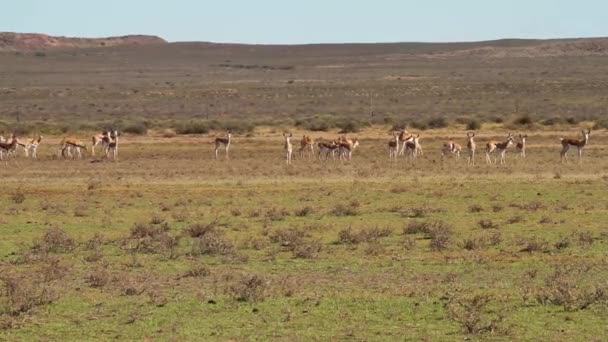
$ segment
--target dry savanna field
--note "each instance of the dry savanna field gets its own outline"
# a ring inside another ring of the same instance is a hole
[[[428,57],[429,49],[447,49],[445,46],[417,47],[403,57],[393,46],[331,47],[324,56],[321,47],[295,48],[297,53],[261,48],[168,45],[161,47],[101,48],[74,52],[48,52],[46,55],[0,53],[0,95],[4,136],[17,129],[24,136],[44,135],[36,161],[19,154],[0,164],[0,340],[512,340],[602,341],[608,338],[608,134],[601,124],[605,102],[606,62],[598,57]],[[299,157],[299,140],[304,134],[328,141],[339,137],[340,126],[311,131],[296,121],[303,117],[321,120],[359,112],[351,90],[370,89],[380,97],[373,104],[374,119],[369,119],[367,96],[359,114],[353,114],[361,125],[345,135],[360,140],[351,161],[318,161]],[[115,161],[86,154],[80,161],[56,158],[60,140],[70,134],[90,144],[90,136],[111,125],[120,131],[118,159]],[[424,153],[414,165],[401,156],[396,162],[389,162],[388,142],[399,123],[445,116],[446,124],[439,127],[408,127],[419,134]],[[526,160],[518,159],[512,145],[506,153],[506,165],[486,165],[483,152],[486,141],[528,134]],[[476,129],[477,154],[475,165],[467,165],[465,148],[462,158],[440,160],[442,144],[450,139],[465,146],[467,127],[472,119],[481,125]],[[571,149],[571,163],[560,164],[560,137],[580,139],[582,128],[593,128],[580,165]],[[227,121],[236,127],[228,159],[214,160],[213,139],[225,133],[213,128]],[[285,165],[283,132],[292,132],[295,158],[292,165]],[[294,66],[292,69],[216,67],[219,64]],[[188,125],[210,125],[209,133],[179,134]],[[125,130],[126,125],[141,124],[147,131]],[[387,75],[412,75],[411,78],[387,79]],[[216,91],[211,103],[207,91]]]

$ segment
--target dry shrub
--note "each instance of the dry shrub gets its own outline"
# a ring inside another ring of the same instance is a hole
[[[521,243],[525,246],[519,251],[524,252],[530,252],[528,253],[537,252],[548,252],[549,250],[549,244],[545,239],[539,238],[532,238],[528,239],[524,239]]]
[[[446,222],[441,220],[429,220],[425,221],[413,221],[408,224],[403,230],[403,234],[418,234],[420,233],[425,234],[425,237],[431,239],[438,235],[450,235],[452,230],[452,226]]]
[[[553,223],[553,221],[550,217],[546,216],[543,216],[539,221],[540,224],[549,224]]]
[[[294,258],[312,259],[316,258],[320,252],[322,248],[322,243],[318,240],[305,240],[295,246],[292,251]]]
[[[194,238],[198,238],[202,237],[208,233],[212,232],[216,232],[218,225],[218,221],[216,220],[207,224],[197,223],[191,225],[186,229],[186,233],[191,237]]]
[[[480,205],[476,204],[469,206],[469,212],[474,213],[484,212],[484,208]]]
[[[290,214],[288,210],[284,208],[273,208],[275,207],[268,209],[265,214],[265,217],[271,221],[281,221],[285,219],[285,217],[289,216]]]
[[[313,213],[314,211],[312,207],[310,206],[306,206],[302,208],[297,210],[296,210],[294,214],[299,217],[305,217]]]
[[[570,239],[566,237],[561,237],[559,240],[554,243],[554,247],[559,250],[564,249],[570,247],[571,243]]]
[[[57,280],[62,279],[67,274],[69,267],[60,261],[62,260],[55,257],[47,259],[47,263],[43,265],[38,270],[18,273],[11,273],[5,272],[0,275],[0,280],[3,284],[4,292],[6,299],[4,305],[1,309],[4,314],[15,316],[25,313],[37,306],[49,304],[57,300],[59,296]]]
[[[77,217],[85,217],[89,216],[88,209],[88,208],[86,205],[82,204],[80,205],[78,205],[74,210],[74,216]]]
[[[190,277],[194,278],[210,276],[211,272],[208,267],[207,267],[203,265],[195,265],[190,269],[182,274],[177,278],[186,278]]]
[[[555,267],[554,272],[546,278],[543,285],[536,289],[536,300],[542,304],[562,305],[565,311],[575,311],[587,309],[594,304],[608,304],[608,286],[604,281],[597,284],[584,285],[583,279],[587,277],[592,268],[586,265],[561,265]],[[591,277],[595,280],[597,278]]]
[[[354,201],[349,204],[345,204],[341,203],[337,204],[331,212],[332,215],[337,216],[355,216],[359,215],[359,209],[358,209],[360,205],[358,201]]]
[[[425,205],[423,206],[408,208],[407,210],[403,211],[402,215],[403,217],[414,218],[422,218],[434,213],[441,213],[447,211],[443,208],[430,206],[429,205]]]
[[[588,248],[592,246],[594,241],[593,234],[593,233],[589,231],[584,231],[586,232],[578,232],[574,234],[575,240],[579,246],[584,248]]]
[[[46,227],[42,240],[36,241],[32,247],[32,251],[35,253],[64,253],[72,251],[76,247],[76,243],[74,241],[64,229],[57,227]]]
[[[518,216],[514,216],[507,219],[507,223],[510,224],[514,224],[524,222],[524,220],[523,216],[517,215]]]
[[[140,295],[145,292],[149,284],[149,278],[145,276],[135,276],[129,273],[122,272],[124,273],[115,274],[112,281],[117,287],[120,293],[125,296],[133,296]]]
[[[234,244],[229,240],[225,238],[223,232],[217,230],[213,230],[208,232],[202,236],[194,239],[191,250],[191,254],[195,256],[208,255],[228,255],[234,252]]]
[[[240,277],[237,282],[230,286],[228,290],[229,295],[238,301],[249,302],[257,302],[266,298],[269,285],[270,282],[263,276],[255,274],[245,274]]]
[[[478,221],[478,225],[483,229],[495,229],[499,228],[498,224],[493,222],[491,219],[483,219]]]
[[[371,227],[366,229],[362,229],[358,231],[353,231],[351,227],[341,230],[338,235],[338,242],[345,244],[357,244],[363,242],[372,242],[377,240],[380,238],[387,237],[391,235],[392,231],[389,227],[381,228],[377,227]]]
[[[492,211],[495,212],[500,212],[504,209],[502,205],[497,204],[493,204],[495,205],[492,205]]]
[[[170,227],[165,221],[161,224],[153,224],[137,223],[130,229],[130,236],[124,239],[122,243],[129,251],[155,254],[168,253],[171,258],[176,257],[177,248],[179,243],[179,237],[174,237],[169,234]]]
[[[106,267],[102,266],[98,266],[88,273],[85,279],[86,283],[90,286],[96,288],[100,288],[105,286],[109,282],[110,278],[110,274]]]
[[[488,309],[491,299],[490,295],[477,295],[465,295],[451,298],[447,304],[448,314],[448,318],[460,324],[468,334],[494,333],[500,330],[499,326],[505,317],[503,313]]]
[[[20,189],[17,189],[11,196],[11,200],[16,204],[20,204],[24,202],[26,199],[25,193]]]
[[[370,242],[372,243],[368,243],[364,251],[366,255],[373,256],[377,256],[383,254],[385,251],[385,247],[380,244],[376,242]]]
[[[176,136],[176,133],[174,129],[168,128],[169,129],[164,129],[162,133],[162,137],[167,138],[172,138]]]

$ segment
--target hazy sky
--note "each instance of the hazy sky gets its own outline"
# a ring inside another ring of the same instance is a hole
[[[92,37],[141,33],[158,35],[170,41],[197,41],[265,43],[376,42],[405,41],[468,41],[504,38],[552,38],[563,37],[608,36],[608,1],[596,0],[399,0],[352,1],[342,0],[171,0],[5,0],[0,8],[0,31],[36,32],[60,35]]]

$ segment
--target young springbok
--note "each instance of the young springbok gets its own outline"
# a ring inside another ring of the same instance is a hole
[[[506,164],[505,158],[506,152],[509,146],[514,143],[513,135],[509,132],[506,142],[501,142],[491,141],[486,144],[486,150],[485,154],[486,158],[486,164],[492,164],[490,156],[491,153],[496,153],[497,156],[495,157],[494,164],[496,164],[498,156],[500,156],[500,164]]]
[[[524,135],[519,134],[519,142],[517,142],[516,146],[516,150],[518,153],[518,157],[522,159],[525,159],[526,157],[526,145],[527,135],[528,134]]]
[[[566,164],[568,162],[567,155],[568,149],[572,146],[576,147],[578,151],[578,157],[579,155],[578,162],[581,163],[582,161],[582,152],[583,148],[587,145],[589,137],[591,130],[589,129],[585,132],[583,129],[581,132],[583,136],[583,140],[560,138],[560,140],[563,148],[560,153],[562,164],[565,160]]]
[[[393,139],[388,142],[389,156],[389,160],[392,161],[397,161],[397,158],[399,150],[399,137],[398,133],[394,132],[393,133]]]
[[[289,165],[291,164],[293,148],[293,146],[290,140],[293,135],[291,132],[288,136],[286,133],[283,133],[284,141],[284,145],[286,160],[286,164]]]
[[[304,135],[301,141],[300,142],[300,149],[299,151],[301,160],[302,159],[304,159],[305,154],[308,154],[308,158],[309,160],[313,158],[314,158],[314,143],[313,139],[309,136]]]
[[[404,153],[407,159],[408,157],[412,163],[416,163],[417,157],[422,155],[422,148],[419,142],[420,136],[419,132],[416,136],[412,134],[410,140],[405,141],[404,146],[405,144],[405,151]]]
[[[227,137],[225,138],[221,137],[217,137],[215,140],[215,158],[218,159],[218,150],[223,147],[224,147],[225,151],[226,159],[229,159],[229,150],[231,142],[231,138],[232,134],[230,130],[228,130],[227,133]]]
[[[101,144],[102,146],[102,150],[107,151],[107,147],[110,142],[110,132],[102,132],[101,134],[97,134],[93,136],[92,137],[91,155],[95,157],[95,149],[97,145]]]
[[[475,164],[475,160],[476,144],[474,140],[475,134],[474,132],[467,132],[467,149],[469,153],[468,160],[468,164]]]
[[[30,157],[34,159],[37,159],[37,149],[41,142],[43,138],[40,134],[37,139],[32,139],[26,142],[24,147],[25,155],[26,157]]]
[[[347,139],[343,137],[340,141],[338,145],[339,155],[340,160],[351,160],[353,151],[359,146],[359,143],[358,139],[350,140],[352,139]]]
[[[456,160],[459,160],[462,149],[461,145],[451,140],[443,144],[441,152],[442,152],[441,157],[442,162],[446,156],[447,155],[454,155],[456,156]]]
[[[110,154],[112,154],[112,158],[114,161],[117,159],[118,147],[118,131],[116,130],[114,130],[108,133],[109,141],[106,145],[106,147],[105,154],[106,158],[109,158]]]
[[[77,156],[78,158],[82,158],[82,154],[81,150],[86,150],[86,146],[80,139],[73,137],[65,137],[60,143],[60,147],[58,152],[58,156],[65,158],[67,156],[73,159]],[[72,148],[77,152],[74,154],[72,154]]]

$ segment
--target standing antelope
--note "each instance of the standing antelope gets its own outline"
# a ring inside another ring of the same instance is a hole
[[[521,159],[525,159],[526,157],[526,143],[527,135],[528,134],[524,135],[519,134],[519,138],[520,140],[516,145],[516,149],[518,153],[518,155]]]
[[[301,141],[300,142],[300,158],[303,159],[306,152],[308,154],[309,160],[314,157],[314,143],[313,139],[309,136],[304,135]]]
[[[583,136],[583,140],[573,139],[560,138],[561,143],[563,147],[560,153],[561,160],[562,164],[565,160],[566,164],[568,161],[567,157],[567,153],[570,147],[573,146],[577,147],[579,157],[577,162],[582,163],[582,152],[583,148],[587,145],[589,137],[591,131],[589,128],[586,133],[583,129],[581,132]]]
[[[475,164],[475,160],[476,144],[474,140],[475,135],[474,131],[473,133],[467,132],[467,149],[469,153],[468,162],[468,164]]]
[[[109,142],[106,144],[106,148],[105,152],[106,158],[109,158],[110,152],[114,161],[117,159],[118,147],[118,130],[114,130],[108,133],[107,137],[109,138]]]
[[[25,156],[27,157],[31,156],[31,158],[36,159],[37,159],[37,149],[40,144],[43,137],[39,134],[38,138],[27,141],[24,147]]]
[[[289,165],[291,164],[292,154],[293,150],[293,146],[290,140],[293,135],[291,132],[288,136],[286,133],[282,133],[285,140],[284,145],[284,147],[286,155],[286,164]]]
[[[95,150],[96,146],[100,144],[102,145],[102,149],[105,151],[107,150],[107,146],[110,142],[110,132],[103,132],[103,133],[92,136],[92,140],[91,153],[92,156],[95,156]]]
[[[454,155],[456,156],[456,160],[460,160],[460,155],[462,148],[460,144],[454,142],[454,141],[451,140],[443,144],[442,149],[441,160],[443,161],[446,155]]]
[[[223,147],[224,147],[225,151],[226,159],[229,159],[229,150],[231,142],[231,137],[232,135],[230,130],[228,130],[227,133],[227,137],[225,138],[221,137],[217,137],[215,140],[215,158],[218,159],[218,150]]]
[[[0,143],[0,160],[4,160],[4,154],[6,154],[9,158],[12,154],[14,157],[17,146],[24,146],[15,135],[13,133],[9,144],[8,139],[7,139],[1,142]]]
[[[497,155],[495,158],[494,164],[496,164],[498,156],[500,156],[500,163],[501,165],[506,163],[505,158],[506,153],[507,149],[514,141],[513,134],[509,133],[506,141],[500,143],[495,141],[491,141],[486,144],[486,150],[485,154],[486,158],[486,164],[492,164],[490,156],[491,153],[496,153]]]
[[[60,147],[58,152],[58,156],[61,157],[66,158],[66,155],[73,159],[76,157],[81,158],[82,154],[81,150],[86,150],[86,145],[82,143],[80,139],[73,137],[65,137],[60,143]],[[72,154],[72,149],[75,149],[76,154]]]
[[[389,160],[392,161],[397,161],[397,158],[399,150],[399,135],[395,132],[393,132],[393,135],[394,139],[388,142],[389,154]]]
[[[322,141],[317,143],[318,149],[318,159],[322,161],[321,156],[323,153],[325,157],[323,160],[328,160],[330,153],[331,155],[333,160],[335,160],[335,152],[338,148],[339,146],[337,142],[336,141],[324,142]]]
[[[359,142],[358,139],[350,140],[351,139],[342,138],[339,143],[338,146],[339,156],[340,160],[351,160],[353,151],[359,146]]]
[[[421,150],[422,150],[421,146],[419,142],[420,135],[419,133],[416,135],[411,134],[410,140],[406,140],[404,144],[405,148],[405,153],[404,151],[405,157],[410,159],[412,163],[415,163],[418,156],[422,154]]]

